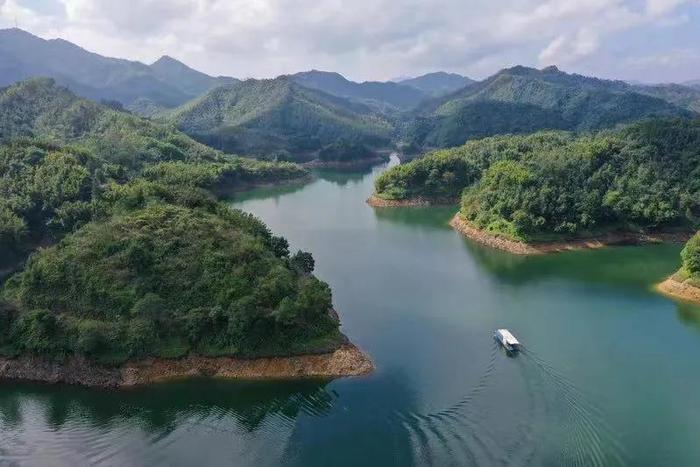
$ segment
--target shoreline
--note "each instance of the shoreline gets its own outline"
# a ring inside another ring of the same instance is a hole
[[[684,301],[700,305],[700,288],[690,284],[684,281],[682,282],[678,280],[672,275],[665,280],[655,286],[655,290],[661,294],[670,298]]]
[[[102,366],[80,356],[71,357],[59,362],[45,358],[32,356],[13,358],[0,357],[0,380],[41,382],[54,384],[59,383],[109,389],[119,389],[194,377],[205,377],[249,380],[272,379],[295,379],[316,378],[331,379],[354,376],[364,376],[373,372],[375,368],[370,358],[353,344],[347,343],[331,352],[281,357],[267,357],[248,359],[233,357],[206,357],[191,355],[178,359],[150,358],[129,362],[117,367]]]
[[[689,233],[671,233],[667,232],[649,233],[623,232],[603,234],[586,238],[574,239],[567,241],[560,241],[536,243],[527,243],[498,236],[474,227],[457,213],[448,224],[463,235],[481,244],[517,255],[538,255],[586,249],[597,249],[609,246],[620,245],[635,245],[666,242],[682,243],[688,240],[693,234]]]
[[[446,206],[456,204],[456,200],[445,198],[434,199],[421,197],[393,200],[380,198],[373,194],[366,201],[370,206],[383,208],[390,207],[420,207],[442,205]]]

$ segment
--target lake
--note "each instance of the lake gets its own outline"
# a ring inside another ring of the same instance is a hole
[[[700,466],[700,309],[655,295],[651,286],[678,268],[680,245],[621,247],[524,258],[481,247],[458,235],[447,224],[457,207],[373,209],[364,203],[382,166],[365,173],[319,172],[316,180],[303,186],[260,189],[239,195],[232,204],[263,219],[275,233],[288,237],[292,248],[313,252],[317,275],[331,285],[344,334],[373,357],[378,371],[369,377],[331,381],[251,382],[192,380],[118,392],[63,386],[0,384],[0,465],[250,465],[261,466],[396,465],[571,465]],[[526,347],[520,355],[508,356],[493,342],[493,330],[508,327]]]

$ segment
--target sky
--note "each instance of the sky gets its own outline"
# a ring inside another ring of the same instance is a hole
[[[353,80],[384,80],[441,70],[459,73],[479,80],[513,64],[542,67],[554,64],[566,71],[602,77],[647,82],[678,82],[700,79],[700,0],[282,0],[0,0],[0,28],[17,26],[46,39],[60,37],[99,54],[150,63],[167,54],[209,74],[261,78],[313,69],[336,71]]]

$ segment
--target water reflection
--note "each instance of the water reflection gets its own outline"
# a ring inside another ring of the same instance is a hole
[[[379,222],[402,224],[409,227],[413,227],[417,226],[433,228],[439,230],[447,230],[451,229],[448,223],[453,216],[457,208],[452,206],[435,206],[433,207],[390,208],[374,208],[374,214]]]
[[[401,371],[393,369],[368,379],[363,385],[352,384],[351,380],[341,381],[336,390],[342,397],[333,410],[323,417],[311,419],[304,417],[300,418],[289,440],[284,458],[287,464],[306,466],[344,465],[351,466],[361,465],[372,459],[370,465],[394,465],[398,466],[423,465],[414,459],[415,454],[410,432],[402,421],[399,412],[420,412],[420,400],[409,377]]]
[[[304,181],[287,185],[259,187],[251,190],[239,192],[235,192],[230,195],[228,199],[238,202],[253,200],[270,199],[277,201],[284,196],[300,191],[310,183],[309,181]]]
[[[254,454],[272,463],[280,453],[274,453],[275,447],[291,434],[297,418],[303,415],[323,416],[333,409],[339,395],[327,391],[325,382],[312,381],[249,383],[211,380],[192,380],[125,391],[101,391],[65,386],[48,386],[24,384],[5,384],[0,387],[0,465],[29,463],[35,465],[188,465],[199,459],[204,465],[231,464],[230,456],[240,459]],[[257,460],[247,460],[246,465],[261,465]],[[252,435],[258,445],[251,442]]]
[[[257,429],[267,416],[276,415],[292,421],[301,412],[319,415],[327,413],[333,407],[334,397],[324,389],[328,383],[316,381],[280,382],[238,382],[196,379],[116,392],[63,386],[57,391],[57,386],[7,383],[0,386],[0,428],[6,429],[26,422],[23,407],[27,405],[37,405],[41,410],[43,417],[52,429],[59,429],[77,415],[98,426],[107,426],[115,419],[129,419],[151,431],[166,429],[183,416],[225,415],[231,417],[240,427],[249,432]]]
[[[686,302],[678,301],[676,304],[677,314],[679,318],[683,323],[696,328],[700,331],[700,305],[698,305]]]
[[[366,166],[368,167],[355,168],[341,171],[337,170],[318,169],[313,171],[314,175],[323,180],[328,181],[342,187],[347,185],[349,183],[357,184],[362,183],[366,176],[370,174],[375,170],[377,166]],[[381,168],[387,164],[380,164]]]
[[[482,246],[468,239],[464,239],[464,246],[479,265],[502,281],[514,285],[522,285],[545,279],[566,279],[595,284],[612,284],[616,286],[635,288],[647,288],[675,271],[678,267],[681,245],[665,244],[642,247],[629,246],[611,247],[595,250],[584,250],[536,256],[520,256]]]

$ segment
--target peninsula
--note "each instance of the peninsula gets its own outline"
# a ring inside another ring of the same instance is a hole
[[[261,221],[218,200],[214,194],[264,184],[304,181],[310,172],[294,163],[257,161],[218,152],[165,125],[82,99],[47,79],[34,79],[0,90],[0,254],[0,259],[15,258],[13,265],[0,265],[0,270],[15,270],[0,285],[0,378],[118,387],[195,375],[248,378],[335,377],[366,374],[373,369],[371,361],[342,335],[329,286],[314,276],[314,258],[306,251],[290,252],[286,239],[273,235]]]
[[[686,242],[697,229],[700,210],[700,193],[692,175],[700,172],[700,120],[652,119],[618,129],[583,135],[557,131],[541,132],[524,136],[514,135],[500,136],[471,141],[461,147],[433,152],[417,160],[392,168],[377,178],[370,205],[387,207],[436,204],[460,198],[460,210],[450,223],[459,232],[483,244],[518,254],[536,254],[617,244],[633,244],[666,241]]]

